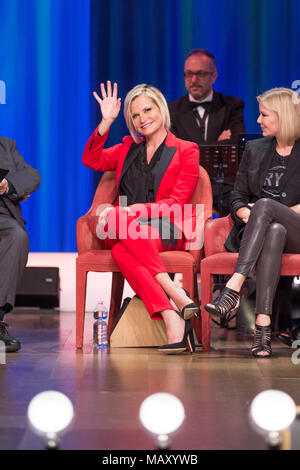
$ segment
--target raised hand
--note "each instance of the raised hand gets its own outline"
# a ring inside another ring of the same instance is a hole
[[[99,96],[94,90],[93,95],[97,101],[99,103],[102,115],[102,120],[99,126],[99,133],[103,134],[103,132],[106,132],[112,123],[117,117],[120,111],[121,105],[121,99],[117,97],[118,92],[118,88],[117,83],[114,83],[112,90],[111,82],[107,80],[107,89],[106,91],[105,86],[102,82],[100,85],[102,100]]]

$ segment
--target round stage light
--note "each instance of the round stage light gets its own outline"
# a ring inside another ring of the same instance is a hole
[[[278,432],[288,428],[293,422],[296,416],[296,406],[294,401],[287,393],[277,390],[268,390],[258,394],[251,403],[250,412],[252,418],[257,427],[263,431],[268,432]]]
[[[142,423],[146,430],[155,435],[157,440],[157,444],[159,448],[164,448],[168,447],[169,441],[169,435],[177,430],[178,430],[185,418],[185,411],[182,403],[178,398],[171,394],[167,393],[157,393],[152,395],[151,395],[144,400],[140,408],[139,416]]]
[[[72,403],[68,397],[61,392],[53,391],[46,391],[40,393],[33,398],[29,404],[27,414],[30,425],[33,431],[37,434],[43,436],[46,441],[49,449],[57,447],[59,440],[59,436],[65,432],[69,427],[74,417],[74,412]]]

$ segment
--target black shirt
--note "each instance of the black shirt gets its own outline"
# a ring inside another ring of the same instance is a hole
[[[282,179],[287,167],[289,159],[290,159],[290,155],[284,157],[280,155],[275,151],[272,161],[271,165],[268,171],[263,185],[262,192],[262,197],[270,198],[276,200],[280,200],[280,191],[281,193],[280,187]]]
[[[120,185],[120,196],[127,196],[127,206],[138,203],[142,203],[155,202],[154,186],[155,170],[160,160],[165,143],[165,139],[155,152],[149,164],[147,163],[146,143],[142,142],[138,144],[140,148],[138,154],[122,178]],[[131,148],[128,153],[127,158],[130,154]]]
[[[155,202],[154,185],[155,173],[161,157],[165,143],[166,138],[157,149],[149,163],[147,161],[146,142],[138,144],[140,148],[136,157],[125,173],[120,184],[120,196],[127,196],[127,206],[138,203],[151,203]],[[173,251],[176,247],[178,238],[182,236],[170,220],[164,217],[146,220],[139,219],[139,225],[147,224],[154,226],[158,229],[165,249]],[[136,147],[132,146],[129,150],[127,158]]]

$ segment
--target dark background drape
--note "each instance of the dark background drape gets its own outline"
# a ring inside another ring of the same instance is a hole
[[[82,165],[81,158],[85,143],[100,119],[99,107],[92,96],[92,90],[99,90],[99,83],[108,79],[118,82],[120,95],[123,101],[128,90],[138,83],[146,82],[159,87],[169,102],[185,93],[182,73],[185,56],[190,49],[196,47],[206,48],[216,56],[219,76],[215,85],[216,90],[245,99],[246,132],[258,132],[256,95],[274,86],[282,86],[300,88],[300,71],[297,35],[300,18],[300,0],[149,0],[142,2],[134,0],[0,0],[0,134],[15,139],[19,149],[27,161],[41,171],[42,185],[22,207],[27,224],[32,251],[76,251],[76,220],[89,209],[95,187],[100,176]],[[112,126],[107,145],[117,143],[127,132],[122,114]]]

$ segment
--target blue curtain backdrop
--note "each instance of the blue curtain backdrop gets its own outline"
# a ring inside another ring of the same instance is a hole
[[[185,56],[190,49],[196,47],[206,48],[216,56],[219,75],[214,89],[245,99],[245,116],[247,132],[258,132],[256,94],[275,86],[292,86],[293,81],[300,80],[298,29],[300,18],[300,0],[151,0],[142,3],[138,0],[0,0],[0,134],[13,138],[27,161],[41,171],[42,185],[23,206],[24,217],[27,221],[32,251],[76,251],[76,221],[90,206],[95,186],[100,176],[82,166],[81,157],[86,140],[100,119],[99,108],[92,96],[92,91],[99,88],[99,83],[108,79],[119,82],[120,97],[124,100],[127,91],[137,83],[145,82],[153,84],[162,90],[169,102],[185,93],[182,73]],[[117,143],[127,131],[121,115],[113,125],[107,145]]]
[[[90,199],[91,174],[81,163],[82,150],[90,132],[90,100],[89,91],[90,69],[90,16],[89,1],[82,0],[0,0],[0,79],[6,83],[6,104],[0,106],[0,135],[16,139],[18,148],[27,162],[38,168],[41,174],[42,182],[38,191],[22,204],[23,214],[27,224],[32,251],[76,251],[75,227],[77,218],[87,210]]]

